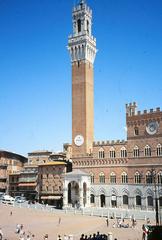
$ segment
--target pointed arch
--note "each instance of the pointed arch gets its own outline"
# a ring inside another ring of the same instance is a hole
[[[152,184],[153,182],[153,176],[150,171],[147,171],[146,174],[146,183],[148,184]]]
[[[146,145],[144,150],[145,154],[145,156],[150,157],[151,155],[151,147],[148,145]]]
[[[162,156],[162,145],[159,143],[157,146],[157,156]]]
[[[128,189],[124,188],[123,190],[122,188],[122,195],[128,195],[129,197],[129,193],[130,194]]]
[[[148,196],[152,196],[153,198],[154,194],[154,193],[149,187],[146,192],[147,197]]]
[[[125,183],[123,184],[128,183],[128,176],[126,172],[122,172],[121,177],[121,183]]]
[[[111,147],[109,151],[109,154],[110,158],[115,158],[116,156],[115,148],[113,147]]]
[[[141,175],[137,170],[134,176],[134,181],[136,184],[140,184],[141,182]]]
[[[136,145],[133,150],[133,157],[139,157],[140,156],[139,147]]]
[[[118,196],[118,192],[117,189],[113,188],[111,190],[111,195],[113,195]]]
[[[99,195],[103,195],[102,194],[106,195],[106,191],[105,188],[101,187],[99,190]]]
[[[123,146],[120,151],[121,158],[126,158],[127,156],[127,152],[126,147]]]
[[[134,190],[134,195],[136,196],[137,195],[142,196],[142,194],[141,190],[137,188],[137,189]]]
[[[105,157],[105,153],[103,148],[100,148],[98,152],[98,158],[102,159],[103,158]]]
[[[94,174],[93,172],[88,173],[90,174],[91,182],[92,185],[94,182],[94,177],[95,179]]]
[[[105,183],[105,174],[102,172],[100,172],[99,177],[99,183]]]
[[[116,174],[113,172],[111,172],[110,175],[110,183],[114,184],[115,182],[116,184]]]

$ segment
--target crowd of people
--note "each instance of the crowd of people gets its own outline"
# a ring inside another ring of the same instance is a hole
[[[30,232],[29,231],[25,232],[23,224],[17,224],[16,227],[16,232],[15,230],[16,234],[18,234],[19,237],[17,238],[20,240],[34,240],[35,239],[35,235]]]
[[[129,220],[125,222],[125,219],[119,218],[118,219],[112,218],[109,219],[108,217],[105,218],[106,222],[105,222],[107,227],[109,227],[109,225],[114,228],[135,228],[137,224],[137,223],[136,219],[132,216]],[[15,233],[17,237],[15,238],[18,240],[34,240],[36,239],[34,234],[25,229],[23,224],[19,224],[19,222],[16,226]],[[89,235],[83,234],[81,235],[80,240],[109,240],[109,235],[97,232]],[[64,236],[58,235],[57,238],[57,240],[73,240],[73,235],[62,235]],[[147,233],[146,225],[143,225],[142,228],[143,231],[142,240],[145,240],[145,235],[146,237]],[[0,240],[7,240],[4,236],[2,229],[0,227]],[[47,240],[49,239],[49,235],[48,234],[44,234],[46,235],[42,236],[42,240]],[[61,217],[59,217],[58,220],[57,226],[61,225]],[[150,224],[150,220],[151,219],[147,218],[147,224]],[[11,217],[13,214],[11,210],[10,215]],[[118,240],[115,238],[113,238],[113,240]],[[110,223],[111,220],[111,225]]]
[[[82,234],[80,238],[80,240],[109,240],[108,237],[108,235],[104,234],[100,234],[100,232],[98,232],[96,233],[98,234],[94,233],[91,235],[92,234],[88,235],[90,236]],[[116,238],[113,240],[118,240]]]

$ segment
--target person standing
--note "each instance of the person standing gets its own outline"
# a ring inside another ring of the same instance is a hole
[[[60,225],[61,221],[61,217],[59,217],[58,225]]]
[[[4,239],[3,238],[3,233],[1,227],[0,229],[0,240]]]
[[[44,240],[48,240],[48,234],[45,234],[44,239]]]
[[[106,221],[107,228],[109,225],[109,221],[107,216]]]

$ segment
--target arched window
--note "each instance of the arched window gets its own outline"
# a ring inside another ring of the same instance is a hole
[[[126,158],[127,156],[127,151],[125,147],[122,147],[121,150],[121,158]]]
[[[126,172],[123,172],[121,176],[121,182],[124,183],[128,183],[128,176]]]
[[[116,183],[116,175],[113,171],[110,175],[110,183]]]
[[[110,158],[115,158],[116,156],[115,150],[112,146],[110,149]]]
[[[105,149],[101,148],[100,149],[98,153],[98,157],[101,159],[105,157],[104,150]]]
[[[94,182],[94,174],[92,173],[90,173],[91,183],[92,185]]]
[[[146,174],[146,183],[148,184],[152,184],[153,182],[153,177],[150,171],[149,170]]]
[[[159,200],[159,206],[162,207],[162,197],[160,197]]]
[[[153,205],[153,197],[152,196],[148,196],[147,199],[147,203],[148,207],[152,207]]]
[[[91,194],[90,197],[90,201],[93,205],[95,202],[95,198],[94,194]]]
[[[150,157],[151,155],[151,150],[150,146],[146,145],[145,148],[145,156]]]
[[[134,135],[137,136],[139,135],[139,129],[140,128],[136,127],[134,129]]]
[[[157,156],[162,156],[162,145],[160,144],[158,144],[157,147]]]
[[[127,195],[123,195],[123,205],[128,205],[128,196]]]
[[[134,180],[136,184],[140,184],[141,182],[141,176],[139,172],[136,172],[134,176]]]
[[[133,157],[139,157],[140,153],[139,155],[139,150],[138,146],[135,146],[133,150]]]
[[[141,206],[141,196],[137,195],[136,198],[136,204],[137,206]]]
[[[89,35],[89,21],[87,19],[87,32]]]
[[[158,175],[158,184],[162,185],[162,172],[159,172]]]
[[[78,33],[82,32],[81,31],[81,20],[79,18],[77,21]]]
[[[102,171],[99,175],[99,182],[101,183],[105,183],[105,176],[103,172]]]

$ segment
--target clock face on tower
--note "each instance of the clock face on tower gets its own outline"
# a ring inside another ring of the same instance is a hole
[[[74,141],[75,145],[79,147],[79,146],[83,145],[84,141],[84,137],[81,135],[77,135],[74,139]]]
[[[155,135],[153,134],[157,133],[158,127],[159,126],[157,122],[155,121],[151,121],[151,123],[150,121],[146,127],[146,130],[149,135]]]

